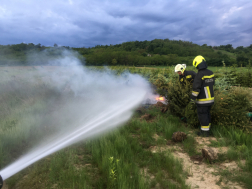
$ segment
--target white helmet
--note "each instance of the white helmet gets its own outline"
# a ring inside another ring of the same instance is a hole
[[[186,68],[186,64],[177,64],[175,67],[175,72],[179,72],[179,71],[183,74]]]

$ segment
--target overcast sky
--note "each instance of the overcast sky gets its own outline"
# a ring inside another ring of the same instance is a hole
[[[24,43],[31,43],[52,46],[56,43],[61,46],[80,47],[92,47],[96,45],[103,45],[118,44],[129,41],[140,41],[158,39],[170,39],[188,41],[201,45],[204,44],[215,46],[230,44],[234,47],[241,46],[249,46],[252,42],[252,0],[0,0],[0,45]]]

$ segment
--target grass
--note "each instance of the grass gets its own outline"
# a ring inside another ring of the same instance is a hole
[[[172,116],[168,113],[159,115],[157,108],[151,108],[140,114],[136,113],[132,120],[123,127],[115,130],[101,137],[77,144],[73,146],[58,152],[42,160],[7,180],[9,188],[21,187],[42,188],[156,188],[190,188],[185,183],[185,179],[188,173],[183,171],[182,162],[174,157],[170,150],[153,153],[148,149],[152,146],[166,146],[166,141],[171,139],[172,133],[178,130],[188,133],[191,129],[183,126],[178,118]],[[214,134],[217,138],[217,142],[212,141],[211,146],[229,146],[230,150],[224,156],[220,156],[216,163],[227,160],[232,161],[247,158],[246,165],[239,165],[243,170],[242,174],[246,177],[241,177],[241,172],[236,171],[232,174],[227,170],[219,171],[221,177],[219,182],[227,179],[231,179],[237,182],[241,182],[249,187],[251,183],[250,178],[252,170],[252,162],[249,154],[244,154],[252,152],[245,144],[250,144],[250,138],[239,130],[234,129],[229,131],[219,128],[213,130]],[[189,137],[180,145],[190,156],[198,154],[195,150],[195,141],[193,136]],[[143,113],[151,113],[156,119],[149,122],[139,119]],[[154,139],[153,134],[158,134],[158,139]],[[241,139],[239,143],[236,142],[237,137]]]
[[[173,133],[179,130],[188,134],[190,131],[194,131],[194,128],[189,128],[184,125],[179,118],[172,116],[169,112],[163,113],[156,107],[150,108],[143,108],[142,113],[135,113],[131,120],[127,122],[124,126],[94,139],[79,143],[57,152],[39,161],[8,179],[7,184],[10,189],[19,188],[121,188],[191,188],[185,184],[186,178],[189,173],[183,170],[182,162],[173,156],[173,150],[167,148],[167,141],[170,141]],[[23,154],[31,147],[31,143],[36,143],[38,136],[45,134],[50,134],[50,130],[46,129],[39,132],[36,130],[36,126],[44,124],[48,117],[48,112],[44,111],[54,107],[56,105],[50,103],[44,104],[44,99],[53,96],[57,99],[57,93],[49,89],[47,93],[42,93],[43,85],[38,84],[33,88],[20,89],[20,93],[17,94],[12,87],[17,88],[19,82],[23,82],[22,79],[11,82],[4,73],[2,74],[3,80],[0,87],[4,87],[9,86],[7,94],[1,93],[0,104],[0,164],[1,168],[12,162],[18,157]],[[229,147],[227,153],[220,154],[218,160],[215,162],[217,165],[226,161],[235,161],[246,160],[245,164],[239,164],[241,171],[234,171],[232,174],[226,170],[221,171],[218,173],[221,177],[218,183],[220,183],[224,180],[229,179],[240,183],[248,188],[252,186],[252,139],[251,134],[244,132],[237,128],[215,126],[212,131],[217,140],[211,143],[211,147]],[[200,154],[196,150],[196,142],[193,133],[187,137],[187,139],[178,145],[185,152],[191,156]],[[148,121],[139,118],[145,113],[151,115],[153,119]],[[150,150],[153,146],[163,148],[167,150],[152,152]]]
[[[221,52],[222,54],[226,54],[227,55],[231,58],[235,60],[236,60],[236,55],[237,54],[233,53],[223,50],[218,50],[214,49],[215,52]]]
[[[150,113],[154,119],[151,123],[140,119],[140,115],[135,115],[134,118],[123,127],[98,138],[80,143],[55,153],[37,162],[8,179],[6,181],[9,188],[118,188],[151,188],[154,184],[164,188],[190,188],[185,184],[185,180],[187,173],[183,173],[182,163],[174,157],[170,151],[153,153],[149,149],[150,146],[165,145],[167,140],[171,137],[173,132],[180,126],[180,120],[166,114],[161,116],[156,108],[151,109],[146,109],[145,113]],[[5,75],[0,76],[6,79],[0,85],[1,89],[0,110],[0,130],[1,128],[0,139],[0,167],[4,167],[28,151],[34,145],[38,142],[37,139],[42,135],[49,135],[54,131],[43,126],[54,123],[59,124],[56,120],[52,120],[51,114],[57,105],[61,108],[59,104],[50,102],[56,102],[61,98],[59,94],[49,88],[45,87],[38,77],[35,85],[26,85],[23,83],[29,74],[25,72],[21,74],[17,72],[7,72],[9,68],[4,68]],[[152,137],[156,133],[160,136],[157,141]],[[20,77],[19,80],[11,76]],[[26,87],[21,89],[20,85]],[[45,103],[45,98],[48,103]]]
[[[223,170],[219,172],[219,173],[221,177],[220,179],[224,178],[229,180],[233,180],[244,185],[248,188],[251,188],[252,184],[251,178],[252,176],[252,138],[251,133],[244,132],[238,128],[231,127],[231,128],[224,127],[220,127],[216,126],[213,130],[214,135],[217,139],[217,141],[213,141],[210,146],[217,147],[224,147],[222,146],[228,147],[228,149],[227,153],[221,154],[219,156],[217,162],[227,162],[236,161],[240,170],[241,171],[234,171],[230,172],[229,170]],[[241,164],[241,160],[245,160],[245,164]]]
[[[230,71],[234,70],[240,72],[248,71],[250,69],[247,67],[235,67],[237,68],[231,67],[227,67],[219,66],[221,67],[213,66],[208,66],[208,69],[214,72],[215,73],[221,73]],[[145,69],[149,71],[154,69],[165,70],[170,70],[174,71],[175,65],[173,66],[158,66],[142,67],[124,67],[124,68],[140,70]],[[197,69],[193,66],[191,65],[187,65],[186,70],[188,70],[193,71],[197,73]]]
[[[149,146],[161,145],[165,145],[165,139],[169,140],[172,134],[180,125],[180,120],[169,115],[156,117],[156,121],[149,124],[148,122],[139,120],[140,115],[136,115],[135,118],[128,123],[123,127],[116,130],[104,136],[78,144],[56,153],[44,159],[25,170],[19,173],[7,180],[9,188],[21,187],[40,188],[131,188],[150,188],[157,185],[163,188],[189,188],[185,183],[185,177],[187,173],[183,172],[182,163],[174,157],[170,151],[153,153],[148,150]],[[157,132],[161,137],[156,141],[152,136]],[[155,110],[149,110],[149,113],[152,112],[155,117]],[[147,181],[146,177],[150,177]],[[168,119],[164,118],[168,116]]]

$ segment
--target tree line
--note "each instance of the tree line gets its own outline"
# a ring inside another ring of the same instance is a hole
[[[27,43],[20,43],[22,44],[6,45],[0,45],[0,65],[43,65],[48,64],[48,60],[54,59],[59,57],[62,56],[65,49],[71,49],[70,47],[66,46],[60,47],[56,44],[55,43],[53,47],[46,47],[40,44],[34,45],[36,44],[31,43],[25,44]]]
[[[187,41],[163,39],[155,39],[151,41],[134,41],[113,45],[97,45],[94,47],[85,47],[77,48],[66,46],[60,47],[56,44],[51,47],[46,47],[40,44],[25,43],[10,45],[0,45],[0,65],[10,64],[14,63],[27,64],[28,60],[26,55],[43,51],[47,51],[49,55],[56,57],[61,55],[60,51],[64,49],[70,49],[78,52],[81,56],[82,60],[85,59],[85,64],[88,65],[102,66],[107,65],[148,66],[171,66],[180,63],[191,64],[194,57],[198,55],[204,56],[209,66],[245,66],[249,65],[252,59],[252,43],[250,46],[246,47],[241,46],[234,49],[231,44],[216,46],[208,46],[207,44],[199,45]],[[43,61],[34,59],[34,64],[43,64]]]
[[[73,48],[85,57],[87,65],[120,65],[149,66],[153,65],[158,66],[171,66],[180,63],[191,64],[194,57],[198,55],[204,56],[210,66],[248,66],[252,58],[252,44],[248,47],[241,47],[233,48],[231,44],[226,45],[216,46],[208,46],[207,44],[199,45],[187,41],[163,39],[155,39],[151,41],[138,41],[126,42],[121,44],[113,45],[98,45],[92,48]]]

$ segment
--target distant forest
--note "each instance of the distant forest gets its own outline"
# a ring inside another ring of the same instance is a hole
[[[52,47],[46,47],[39,44],[36,45],[32,43],[26,44],[24,43],[12,45],[0,45],[0,65],[14,65],[18,64],[25,65],[45,65],[47,60],[42,57],[34,56],[40,52],[46,53],[46,55],[52,58],[56,58],[62,55],[63,49],[68,49],[75,52],[78,52],[78,58],[80,58],[83,64],[97,66],[111,65],[144,66],[171,66],[180,63],[191,64],[194,57],[198,55],[204,56],[209,66],[233,66],[237,66],[241,67],[248,66],[252,60],[252,44],[247,47],[240,46],[234,49],[231,44],[216,46],[209,46],[205,44],[201,46],[187,41],[163,39],[155,39],[151,41],[139,41],[125,42],[121,44],[111,45],[100,45],[90,48],[80,47],[82,48],[66,47],[60,47],[56,44]]]

